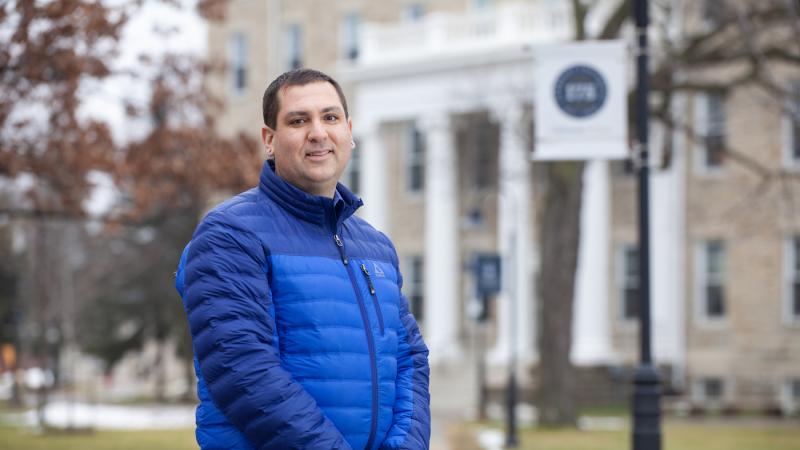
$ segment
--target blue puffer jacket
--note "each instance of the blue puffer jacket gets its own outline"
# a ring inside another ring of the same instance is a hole
[[[222,203],[203,219],[181,259],[175,284],[183,298],[192,337],[198,381],[197,439],[202,449],[325,449],[428,448],[430,429],[427,351],[402,291],[396,251],[387,237],[353,214],[362,202],[341,185],[336,186],[342,201],[308,195],[277,176],[270,163],[264,163],[259,186]]]

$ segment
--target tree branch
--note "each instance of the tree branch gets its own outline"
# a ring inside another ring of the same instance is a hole
[[[574,22],[575,30],[575,40],[580,41],[585,40],[586,36],[585,21],[588,11],[585,5],[584,6],[580,0],[571,0],[572,5]]]
[[[724,150],[724,154],[726,158],[736,162],[755,173],[761,180],[775,178],[777,172],[744,153],[733,149],[726,143]],[[667,116],[658,116],[658,111],[651,111],[651,114],[655,115],[671,129],[676,129],[682,131],[695,144],[702,143],[704,136],[700,135],[692,126],[684,122],[673,119]]]
[[[631,0],[622,0],[609,17],[597,38],[602,40],[613,39],[619,36],[622,26],[631,14]]]

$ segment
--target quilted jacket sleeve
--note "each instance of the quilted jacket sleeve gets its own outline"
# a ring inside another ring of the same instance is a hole
[[[257,238],[227,216],[222,221],[212,213],[197,230],[191,244],[185,269],[185,300],[194,350],[213,401],[230,421],[242,431],[250,442],[258,449],[346,449],[350,448],[337,428],[325,416],[312,397],[281,367],[275,341],[275,323],[271,311],[271,297],[265,274],[267,266],[265,252]]]
[[[423,340],[416,322],[409,310],[408,299],[400,293],[400,316],[401,326],[398,332],[398,344],[396,390],[393,423],[380,449],[428,449],[430,439],[430,406],[428,350]],[[402,276],[399,284],[402,286]]]

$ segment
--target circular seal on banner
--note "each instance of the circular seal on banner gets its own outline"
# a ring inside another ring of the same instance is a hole
[[[607,97],[607,90],[606,83],[603,77],[597,70],[585,65],[576,65],[568,68],[559,75],[555,84],[555,100],[560,109],[570,116],[581,118],[585,118],[594,114],[603,107]]]

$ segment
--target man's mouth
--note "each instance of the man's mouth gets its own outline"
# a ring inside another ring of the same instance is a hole
[[[319,158],[324,156],[328,154],[328,153],[332,153],[332,149],[319,149],[321,150],[307,151],[306,153],[306,157],[315,158]]]

